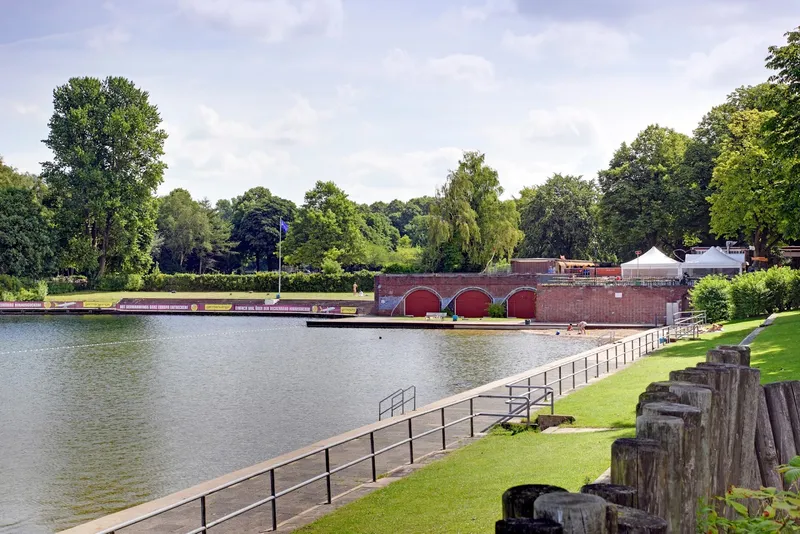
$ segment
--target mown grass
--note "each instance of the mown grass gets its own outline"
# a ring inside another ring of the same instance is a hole
[[[635,408],[639,395],[651,382],[668,379],[670,371],[693,366],[704,360],[707,350],[721,344],[737,344],[764,320],[755,319],[729,323],[724,326],[724,331],[702,335],[700,340],[688,340],[675,343],[604,379],[572,393],[555,403],[555,412],[559,414],[571,415],[577,418],[573,426],[602,428],[617,427],[635,427]]]
[[[574,491],[598,476],[608,467],[612,441],[632,434],[630,430],[577,434],[545,434],[525,432],[514,435],[491,435],[446,457],[335,512],[298,531],[305,534],[346,533],[394,534],[399,533],[485,533],[494,531],[494,522],[500,517],[502,493],[511,486],[532,482],[552,484]]]
[[[116,302],[124,298],[146,299],[151,298],[187,299],[258,299],[275,298],[275,293],[243,292],[133,292],[129,291],[109,292],[88,291],[48,296],[46,300],[57,301],[105,300]],[[340,300],[369,301],[373,300],[373,293],[362,296],[347,293],[281,292],[281,299],[312,300]]]
[[[764,329],[755,339],[751,346],[751,366],[761,369],[761,383],[800,379],[800,310],[781,314],[772,325]]]

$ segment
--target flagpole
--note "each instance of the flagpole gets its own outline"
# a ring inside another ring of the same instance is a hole
[[[282,258],[281,249],[282,241],[283,225],[282,218],[280,218],[279,221],[279,279],[278,292],[276,296],[280,300],[281,287],[282,269]]]

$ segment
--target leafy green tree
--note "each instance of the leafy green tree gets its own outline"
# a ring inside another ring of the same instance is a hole
[[[409,238],[412,245],[423,247],[427,246],[428,240],[428,232],[430,224],[430,215],[417,215],[404,227],[403,234]]]
[[[599,200],[599,192],[596,184],[578,177],[569,175],[554,174],[543,185],[532,188],[535,194],[522,194],[523,198],[528,198],[520,212],[520,227],[525,236],[520,246],[519,254],[528,257],[558,257],[563,255],[569,258],[586,258],[594,256],[591,246],[595,241],[596,222],[592,208]]]
[[[96,275],[103,276],[109,268],[141,270],[147,266],[155,228],[153,194],[164,178],[163,147],[167,134],[160,126],[161,118],[156,107],[149,102],[149,95],[125,78],[111,77],[101,80],[89,77],[69,79],[68,83],[54,90],[54,111],[49,123],[50,133],[44,142],[54,155],[53,160],[43,164],[43,174],[53,200],[63,245],[80,242],[83,250],[86,239],[97,253]]]
[[[231,241],[232,225],[216,208],[212,207],[209,200],[205,199],[199,202],[209,222],[208,246],[201,250],[196,252],[195,256],[198,273],[202,274],[208,270],[218,267],[224,272],[230,273],[235,266],[235,254],[233,250],[237,243]]]
[[[49,265],[52,255],[52,225],[50,215],[38,200],[33,190],[15,187],[0,188],[0,274],[24,277],[37,277],[49,271]]]
[[[286,259],[293,264],[320,267],[327,251],[335,249],[339,252],[338,258],[333,258],[344,266],[360,264],[364,261],[366,242],[362,233],[365,223],[358,207],[347,195],[332,182],[318,181],[313,188],[305,194],[305,202],[298,212],[294,223],[290,228],[285,250],[291,254]]]
[[[6,165],[0,155],[0,189],[7,188],[37,189],[40,185],[40,181],[38,177],[29,173],[22,173],[13,167]]]
[[[394,250],[400,238],[400,232],[393,226],[391,221],[386,215],[370,211],[369,206],[361,206],[359,210],[365,225],[362,228],[362,233],[367,241],[374,244],[389,250]]]
[[[797,160],[785,158],[778,154],[768,141],[764,126],[775,117],[776,111],[758,111],[752,109],[734,113],[729,122],[730,135],[722,142],[722,149],[713,173],[711,202],[711,228],[716,235],[724,237],[745,237],[755,248],[755,256],[768,256],[770,252],[782,239],[798,237],[797,212],[800,207],[797,202],[797,192],[800,187],[800,179],[791,169]]]
[[[266,260],[267,270],[278,268],[278,249],[280,234],[280,220],[290,223],[295,219],[296,207],[293,202],[273,195],[266,189],[261,186],[250,190],[237,200],[234,207],[233,226],[233,238],[240,243],[236,249],[246,257],[254,258],[256,271],[261,271],[262,260]]]
[[[768,126],[770,130],[770,140],[774,145],[779,153],[786,157],[795,157],[800,151],[800,26],[786,33],[786,44],[782,46],[770,46],[766,66],[776,72],[771,76],[770,81],[780,84],[786,88],[786,92],[778,107],[776,115],[770,119]]]
[[[641,132],[630,145],[623,143],[613,156],[608,169],[599,172],[599,181],[602,193],[600,216],[613,236],[617,253],[623,258],[631,258],[636,249],[646,249],[657,245],[672,250],[682,244],[684,230],[681,226],[678,208],[683,201],[678,172],[684,157],[689,138],[669,128],[651,125]]]
[[[184,271],[188,258],[193,254],[201,254],[211,250],[211,227],[207,212],[200,203],[192,199],[191,195],[186,189],[176,189],[160,200],[157,221],[158,231],[163,239],[160,264],[163,268],[171,263],[176,264],[177,270]],[[167,267],[168,272],[174,270]]]
[[[450,172],[444,185],[437,190],[436,198],[430,209],[429,243],[426,249],[426,261],[433,270],[458,271],[482,271],[495,259],[509,258],[523,235],[519,229],[519,215],[513,200],[500,201],[503,192],[496,170],[486,165],[484,154],[477,152],[465,152],[456,171]]]

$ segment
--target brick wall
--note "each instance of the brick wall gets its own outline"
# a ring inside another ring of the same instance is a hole
[[[417,274],[411,275],[378,275],[375,281],[375,306],[373,312],[379,315],[389,315],[401,309],[402,296],[415,287],[427,287],[437,291],[442,298],[442,308],[447,307],[459,290],[469,287],[480,287],[487,291],[496,302],[501,302],[514,290],[521,287],[537,287],[537,320],[544,322],[577,322],[582,320],[598,323],[654,324],[656,316],[663,322],[666,312],[666,304],[670,302],[683,301],[686,310],[687,288],[680,286],[654,288],[642,287],[544,286],[538,286],[536,274],[483,275],[479,274]]]
[[[540,286],[537,292],[537,320],[544,322],[577,322],[582,320],[598,323],[615,323],[654,324],[656,316],[663,323],[666,313],[667,302],[685,301],[682,309],[686,309],[687,288],[682,286],[651,288],[647,287],[584,287]]]

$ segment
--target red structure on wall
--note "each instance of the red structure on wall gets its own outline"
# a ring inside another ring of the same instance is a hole
[[[526,319],[533,319],[536,315],[536,292],[531,289],[523,289],[512,294],[507,300],[507,317]]]
[[[476,318],[488,316],[488,307],[492,302],[492,298],[483,291],[476,289],[467,289],[459,294],[455,299],[454,307],[454,313],[460,316],[470,318]]]
[[[428,312],[441,312],[441,306],[440,298],[432,291],[425,289],[417,289],[408,294],[405,299],[405,315],[409,315],[417,317],[425,317]]]

